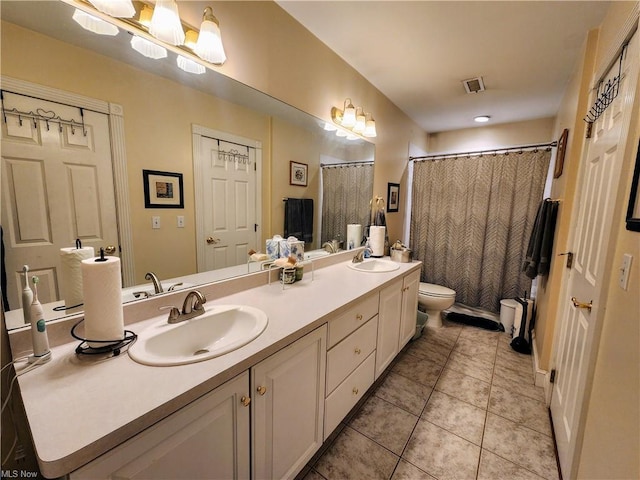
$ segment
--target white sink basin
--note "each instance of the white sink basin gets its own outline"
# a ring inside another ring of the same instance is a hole
[[[304,253],[304,259],[307,260],[311,260],[317,258],[324,257],[329,255],[331,254],[323,249],[319,249],[321,250],[314,250],[307,252]]]
[[[235,350],[247,344],[259,336],[266,328],[268,321],[267,315],[262,311],[253,307],[238,305],[220,305],[206,306],[205,313],[197,317],[175,324],[168,324],[167,315],[139,333],[137,341],[129,348],[129,355],[135,362],[155,366],[166,366],[187,364],[207,360]]]
[[[369,258],[360,263],[354,263],[350,261],[347,264],[348,267],[355,270],[363,272],[380,273],[393,271],[399,269],[399,264],[393,261],[375,258]]]

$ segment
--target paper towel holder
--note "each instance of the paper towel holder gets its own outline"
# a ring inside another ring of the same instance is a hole
[[[74,325],[71,330],[72,337],[82,342],[75,348],[75,353],[79,355],[100,355],[111,354],[111,356],[119,356],[123,348],[130,346],[137,338],[137,334],[129,330],[124,330],[124,339],[102,340],[95,340],[83,338],[77,334],[75,330],[80,324],[84,322],[84,319],[82,319]],[[91,346],[90,343],[105,344],[98,347]]]

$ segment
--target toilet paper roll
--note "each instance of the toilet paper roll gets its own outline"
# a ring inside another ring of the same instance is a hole
[[[347,250],[351,250],[360,246],[362,241],[362,224],[347,224]]]
[[[372,251],[372,257],[380,257],[384,256],[386,227],[384,226],[370,226],[370,232],[369,245]]]
[[[83,304],[83,287],[81,267],[81,261],[95,257],[95,252],[93,247],[86,247],[78,248],[73,247],[69,248],[60,248],[60,261],[61,265],[60,272],[60,290],[61,298],[64,300],[67,313],[72,313],[83,309],[79,307],[73,309],[72,307]]]
[[[120,259],[116,257],[105,257],[105,261],[99,261],[99,258],[86,259],[81,262],[84,298],[84,334],[86,339],[106,341],[111,340],[115,341],[124,339],[124,328],[121,286]],[[109,344],[88,342],[91,347],[102,347]]]

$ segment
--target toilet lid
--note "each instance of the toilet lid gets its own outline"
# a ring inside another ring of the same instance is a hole
[[[421,282],[419,286],[419,293],[424,294],[435,297],[455,297],[456,293],[455,291],[451,289],[444,286],[429,283]]]

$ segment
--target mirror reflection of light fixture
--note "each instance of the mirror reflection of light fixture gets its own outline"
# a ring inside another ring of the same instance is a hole
[[[186,72],[196,74],[201,74],[205,73],[206,69],[204,66],[188,58],[178,54],[177,59],[177,64],[179,68]]]
[[[78,9],[75,10],[72,16],[73,20],[83,28],[96,34],[113,36],[117,35],[119,31],[118,27],[103,20]]]
[[[474,117],[474,121],[478,123],[485,123],[489,121],[491,117],[487,115],[480,115],[482,116],[478,116]]]
[[[159,40],[176,46],[184,44],[185,35],[179,15],[178,8],[175,0],[157,0],[153,13],[149,29],[149,33]]]
[[[201,58],[211,63],[218,65],[222,65],[226,60],[226,55],[223,47],[218,19],[213,15],[213,11],[211,7],[205,7],[203,15],[203,20],[200,29],[197,42],[193,50]]]
[[[135,15],[135,9],[131,0],[88,0],[98,10],[113,17],[130,18]]]
[[[138,52],[144,56],[148,58],[154,59],[167,58],[167,50],[163,47],[141,37],[134,35],[131,40],[131,47]]]
[[[347,136],[348,139],[355,139],[364,137],[368,137],[372,138],[377,136],[375,121],[370,113],[365,113],[363,107],[354,108],[348,97],[345,101],[345,110],[341,110],[336,107],[331,107],[331,117],[335,125],[339,136]],[[351,115],[351,111],[353,111],[353,124],[349,119]],[[326,126],[324,130],[329,130]]]

